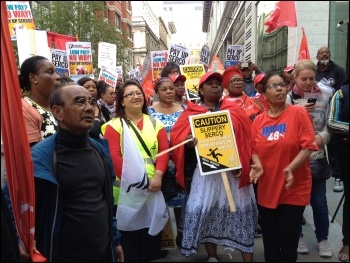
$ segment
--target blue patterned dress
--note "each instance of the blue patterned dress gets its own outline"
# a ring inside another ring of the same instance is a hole
[[[173,126],[184,109],[184,107],[180,110],[176,112],[170,114],[166,114],[157,112],[152,106],[148,107],[148,111],[150,115],[158,119],[163,123],[166,130],[168,136],[168,140],[169,140],[170,132],[171,131]],[[167,205],[171,207],[182,207],[182,206],[184,199],[184,195],[181,189],[178,193],[177,197],[173,198],[171,201],[167,202]],[[175,177],[175,167],[173,161],[171,160],[172,156],[171,152],[170,154],[170,158],[168,166],[168,170],[171,175]]]

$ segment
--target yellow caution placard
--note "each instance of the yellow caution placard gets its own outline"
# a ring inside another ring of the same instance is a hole
[[[193,136],[197,138],[198,142],[196,146],[196,150],[197,158],[201,174],[204,175],[216,173],[236,169],[241,169],[241,164],[238,153],[235,136],[229,112],[227,109],[223,111],[201,114],[189,117]]]
[[[199,81],[201,77],[205,74],[205,70],[203,64],[191,64],[189,65],[180,65],[180,69],[182,74],[186,77],[185,87],[186,89],[186,95],[189,100],[194,100],[199,99],[199,94],[198,96],[199,88]]]
[[[163,250],[167,250],[176,249],[177,247],[175,241],[175,237],[172,225],[172,219],[169,217],[168,221],[163,230],[162,230],[161,249]],[[169,208],[168,210],[168,215],[169,213]]]

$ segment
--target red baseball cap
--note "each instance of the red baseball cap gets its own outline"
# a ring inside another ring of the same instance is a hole
[[[199,85],[199,89],[203,83],[209,78],[211,77],[215,77],[219,79],[222,83],[223,78],[221,74],[218,72],[213,72],[211,71],[206,73],[200,78]]]
[[[287,66],[284,70],[284,72],[288,72],[289,73],[294,70],[294,67],[292,66]]]
[[[177,80],[180,80],[184,82],[186,81],[186,77],[183,75],[173,75],[171,76],[170,77],[170,78],[174,84]]]
[[[265,76],[265,74],[263,73],[261,73],[257,75],[254,79],[254,87],[259,83],[260,83]]]

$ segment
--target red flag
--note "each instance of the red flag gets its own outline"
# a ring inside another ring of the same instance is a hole
[[[48,42],[49,47],[52,48],[54,44],[54,47],[55,49],[66,50],[66,42],[75,42],[77,41],[77,37],[74,37],[51,32],[47,32],[47,36]]]
[[[30,252],[32,261],[39,262],[43,262],[47,260],[39,253],[33,249],[34,240],[35,218],[35,202],[34,179],[34,174],[32,161],[28,139],[22,111],[22,105],[20,92],[20,88],[13,48],[11,43],[11,39],[8,28],[6,1],[1,1],[1,45],[2,49],[1,60],[1,128],[7,177],[12,206],[18,234],[24,245]]]
[[[224,70],[224,67],[219,57],[216,56],[218,55],[214,55],[212,60],[209,65],[208,70],[209,71],[217,71]]]
[[[149,71],[146,76],[142,81],[142,86],[143,90],[149,98],[154,96],[154,85],[152,79],[152,70],[149,70]]]
[[[303,26],[302,29],[302,37],[299,52],[298,61],[305,59],[310,59],[310,55],[308,47],[307,39],[304,30]]]
[[[295,1],[279,1],[278,3],[277,1],[275,8],[270,14],[269,18],[265,21],[264,25],[268,26],[265,32],[269,33],[281,27],[285,26],[292,27],[296,27],[297,25],[296,13],[295,6]]]

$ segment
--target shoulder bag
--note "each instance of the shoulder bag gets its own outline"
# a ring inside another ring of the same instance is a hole
[[[162,192],[166,203],[167,202],[171,200],[175,197],[177,196],[179,189],[178,185],[176,182],[174,177],[169,173],[168,168],[164,174],[163,173],[162,180],[161,190]],[[148,148],[137,130],[129,121],[128,123],[129,127],[131,127],[134,131],[144,149],[150,158],[152,158],[152,156]]]

